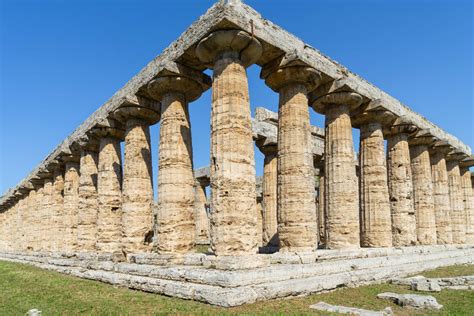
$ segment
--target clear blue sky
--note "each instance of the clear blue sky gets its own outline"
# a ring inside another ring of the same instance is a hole
[[[175,0],[171,1],[111,0],[80,1],[76,0],[0,0],[1,63],[0,102],[0,194],[23,178],[58,144],[135,74],[174,40],[215,2],[210,0]],[[473,6],[471,0],[385,0],[342,1],[328,0],[253,0],[248,2],[264,16],[286,29],[400,100],[435,123],[473,147]],[[191,104],[191,113],[195,167],[207,165],[209,158],[209,136],[210,94],[208,91],[201,99]],[[269,90],[258,77],[259,69],[255,65],[249,69],[251,107],[263,106],[277,110],[278,96]],[[156,170],[159,128],[154,125],[152,133],[154,167]],[[322,126],[322,116],[312,113],[312,123]],[[261,174],[262,156],[257,150],[257,173]]]

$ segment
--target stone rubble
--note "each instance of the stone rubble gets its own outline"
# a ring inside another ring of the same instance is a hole
[[[382,299],[389,300],[400,306],[418,309],[433,309],[437,310],[441,309],[444,305],[439,304],[436,299],[432,296],[425,295],[407,294],[399,294],[388,292],[384,293],[377,294],[377,297]]]
[[[312,309],[334,313],[345,314],[365,316],[385,316],[394,315],[394,314],[390,307],[388,307],[381,311],[375,311],[357,308],[351,307],[340,306],[328,304],[324,302],[320,302],[309,306]]]

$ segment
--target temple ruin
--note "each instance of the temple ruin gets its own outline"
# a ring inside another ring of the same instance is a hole
[[[474,159],[468,146],[384,92],[279,27],[239,0],[221,0],[215,4],[176,40],[118,91],[55,149],[23,181],[0,197],[0,259],[26,263],[80,277],[152,292],[224,306],[233,306],[263,300],[308,294],[344,286],[356,286],[447,265],[474,262],[474,211],[473,176],[469,169],[474,163]],[[251,114],[246,68],[254,64],[261,66],[261,80],[279,96],[278,114],[262,108]],[[208,89],[212,89],[211,135],[191,135],[189,105]],[[192,140],[196,137],[210,137],[209,167],[194,169]],[[160,124],[159,158],[151,159],[150,125]],[[254,144],[264,156],[263,177],[255,177]],[[325,128],[310,125],[311,110],[325,116]],[[152,166],[157,162],[159,171],[157,181],[153,181]],[[209,245],[208,253],[196,253],[197,245]],[[353,139],[352,128],[360,128],[360,140]],[[154,202],[153,185],[158,189],[158,199]],[[354,141],[359,141],[359,154],[354,151]],[[212,69],[212,78],[203,72]],[[124,146],[124,158],[122,162],[121,142]]]

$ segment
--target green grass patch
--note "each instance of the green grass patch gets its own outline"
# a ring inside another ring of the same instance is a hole
[[[376,294],[387,291],[402,293],[414,293],[405,287],[386,284],[374,285],[355,288],[343,288],[327,293],[313,295],[305,297],[263,302],[227,309],[211,306],[206,304],[127,289],[89,280],[82,279],[44,270],[27,265],[0,261],[0,315],[24,315],[29,309],[36,308],[42,311],[44,315],[75,315],[79,314],[94,315],[147,315],[170,314],[235,314],[268,315],[304,314],[325,315],[309,309],[309,305],[322,301],[333,304],[380,310],[390,305],[396,315],[423,315],[418,311],[403,309],[387,301],[376,299]],[[426,311],[425,315],[473,315],[474,307],[474,291],[460,291],[444,290],[440,293],[429,293],[437,298],[438,302],[445,306],[440,312]],[[474,275],[474,265],[441,268],[421,274],[432,277],[446,276]]]

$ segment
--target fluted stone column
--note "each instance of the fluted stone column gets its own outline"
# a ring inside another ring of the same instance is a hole
[[[464,244],[466,241],[466,225],[467,217],[464,208],[463,197],[463,193],[461,185],[461,180],[458,156],[452,156],[448,154],[446,164],[448,176],[449,195],[450,203],[450,214],[452,226],[452,239],[453,244]]]
[[[326,224],[326,248],[333,249],[356,248],[360,247],[359,200],[355,158],[350,115],[350,110],[359,106],[362,101],[362,97],[356,93],[342,92],[336,92],[318,98],[312,103],[316,111],[326,115],[325,126],[325,181]]]
[[[431,170],[429,150],[428,146],[433,143],[434,138],[430,136],[424,137],[416,137],[409,140],[410,148],[411,165],[413,185],[413,192],[417,233],[417,243],[421,245],[432,245],[437,244],[437,237],[435,211],[433,193],[433,184]]]
[[[404,246],[411,246],[415,245],[417,240],[416,233],[416,220],[414,207],[412,174],[410,162],[410,154],[408,140],[408,136],[416,130],[410,123],[406,123],[399,117],[392,127],[387,138],[387,146],[388,156],[387,160],[388,170],[388,182],[391,208],[392,228],[393,246],[397,247]]]
[[[120,113],[125,116],[125,144],[123,188],[122,223],[122,240],[125,253],[147,252],[152,250],[153,224],[153,201],[152,164],[150,138],[150,131],[149,124],[159,120],[159,113],[139,105],[134,107],[127,107],[119,109]]]
[[[207,213],[207,200],[205,188],[205,184],[200,183],[200,181],[196,180],[195,187],[195,192],[194,213],[196,234],[196,244],[208,244],[210,240],[209,227],[209,219]]]
[[[51,230],[51,208],[52,204],[53,182],[53,178],[45,178],[43,184],[43,192],[42,196],[40,214],[41,212],[40,225],[40,251],[47,251],[51,250],[53,234]]]
[[[317,247],[317,220],[315,210],[315,194],[313,156],[311,149],[311,134],[308,103],[308,93],[316,88],[321,78],[319,72],[312,68],[296,63],[287,63],[278,59],[264,66],[260,76],[265,79],[266,84],[279,94],[278,133],[277,170],[278,174],[277,183],[278,201],[277,205],[278,225],[278,237],[280,245],[280,251],[314,251]]]
[[[98,165],[98,196],[97,241],[96,245],[97,251],[116,254],[121,253],[122,248],[121,244],[122,204],[122,195],[121,191],[122,177],[121,149],[120,144],[122,136],[120,131],[116,129],[106,128],[100,140],[100,145]]]
[[[243,31],[234,30],[214,31],[197,45],[196,53],[201,62],[213,70],[212,102],[211,119],[211,160],[210,167],[211,195],[211,246],[216,255],[236,255],[253,254],[257,253],[258,238],[257,223],[255,167],[251,123],[251,119],[246,68],[259,59],[263,51],[260,42],[251,35]]]
[[[97,148],[84,146],[86,147],[81,150],[80,167],[80,174],[78,192],[78,225],[77,230],[78,246],[78,250],[88,252],[96,250],[97,234],[98,201],[97,186],[98,170],[97,166],[98,162]]]
[[[387,177],[386,157],[381,119],[385,113],[377,111],[372,113],[366,113],[366,118],[360,126],[360,160],[359,164],[360,168],[360,218],[361,246],[366,247],[392,247],[391,217]]]
[[[433,147],[430,153],[431,171],[433,183],[433,194],[436,228],[437,240],[437,244],[452,244],[452,228],[450,210],[449,190],[448,179],[445,156],[447,152],[451,149],[446,146],[433,146]]]
[[[326,248],[326,227],[325,222],[326,224],[325,197],[325,177],[324,166],[320,170],[319,182],[318,207],[318,223],[319,245],[321,247]]]
[[[77,231],[79,210],[78,206],[79,200],[79,188],[80,166],[78,161],[78,157],[71,156],[71,157],[64,158],[66,162],[65,165],[64,188],[64,216],[65,220],[64,239],[64,247],[65,251],[72,252],[78,250],[77,235]]]
[[[263,196],[262,205],[262,209],[263,213],[262,218],[262,238],[263,246],[277,247],[279,245],[279,241],[277,229],[278,229],[277,212],[277,181],[278,177],[277,158],[277,146],[272,145],[268,146],[259,146],[260,149],[264,155],[264,162],[262,186],[262,192]]]
[[[37,192],[34,188],[29,191],[27,203],[28,221],[28,227],[26,235],[26,241],[27,245],[26,250],[29,251],[33,251],[34,249],[34,238],[35,226],[37,225],[36,220],[36,208],[37,196],[36,198]]]
[[[54,169],[53,176],[53,183],[51,201],[51,216],[50,225],[49,229],[51,233],[51,250],[56,252],[59,251],[64,250],[65,236],[64,237],[65,226],[67,218],[65,216],[63,201],[64,179],[63,173],[63,169],[59,165]]]
[[[162,76],[155,79],[148,85],[148,91],[153,98],[161,102],[160,142],[159,151],[158,184],[158,206],[157,225],[156,248],[159,253],[185,253],[191,251],[195,244],[194,201],[195,200],[191,132],[191,125],[189,116],[188,103],[198,98],[204,89],[200,83],[189,78],[177,75]]]
[[[37,179],[35,183],[35,192],[36,190],[34,205],[34,211],[32,231],[32,247],[34,252],[40,251],[41,247],[42,239],[42,204],[44,188],[43,187],[43,180]]]
[[[473,164],[473,159],[466,162],[462,161],[461,164],[461,184],[463,195],[464,208],[466,215],[466,244],[474,245],[474,197],[472,185],[471,180],[471,174],[469,170],[469,166]]]

